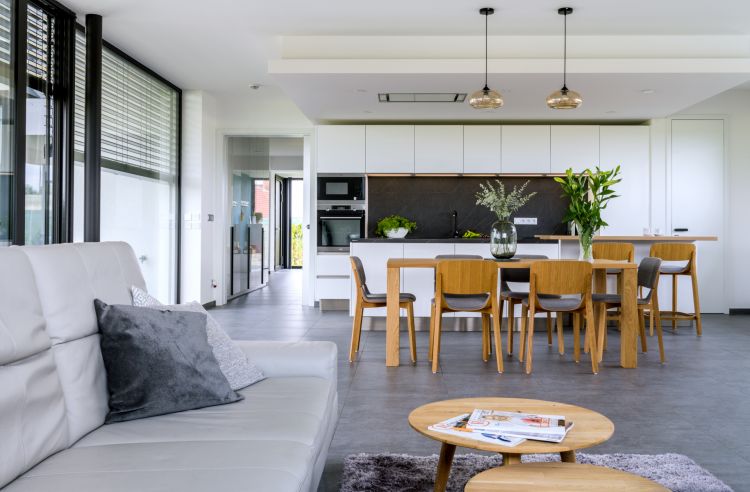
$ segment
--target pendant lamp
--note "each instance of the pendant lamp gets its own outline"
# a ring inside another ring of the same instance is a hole
[[[494,14],[494,8],[481,8],[479,13],[485,17],[485,83],[483,89],[477,91],[471,94],[469,100],[469,104],[476,109],[496,109],[502,107],[504,102],[500,93],[489,88],[487,83],[488,73],[488,16]]]
[[[575,109],[581,106],[583,100],[578,92],[568,89],[566,85],[567,65],[567,16],[573,13],[573,8],[569,7],[563,7],[558,9],[558,14],[564,15],[564,59],[563,82],[563,87],[559,90],[554,92],[547,97],[547,105],[553,109]]]

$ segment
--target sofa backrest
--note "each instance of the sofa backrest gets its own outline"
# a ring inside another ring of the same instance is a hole
[[[86,434],[102,425],[108,409],[106,378],[99,343],[98,328],[93,302],[96,297],[110,304],[131,304],[130,286],[146,287],[132,247],[125,243],[110,242],[0,248],[0,389],[0,487],[53,453],[70,446]]]

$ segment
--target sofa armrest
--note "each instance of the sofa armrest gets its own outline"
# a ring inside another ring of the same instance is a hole
[[[245,341],[237,340],[236,342],[245,353],[250,361],[259,367],[267,377],[304,376],[316,376],[336,382],[337,378],[337,347],[335,343],[326,341],[281,342],[275,341]]]

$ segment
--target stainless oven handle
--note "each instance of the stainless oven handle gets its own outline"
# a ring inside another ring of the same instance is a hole
[[[347,220],[356,219],[363,220],[364,218],[365,217],[359,216],[340,217],[338,216],[334,217],[328,216],[320,216],[319,219],[334,220]]]

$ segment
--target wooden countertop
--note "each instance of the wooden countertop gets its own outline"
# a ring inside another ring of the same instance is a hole
[[[595,236],[593,241],[620,241],[637,242],[641,241],[646,242],[683,242],[706,241],[718,241],[718,236],[647,236],[642,235],[638,236]],[[535,237],[541,240],[568,241],[578,241],[578,236],[566,235],[536,235]]]

